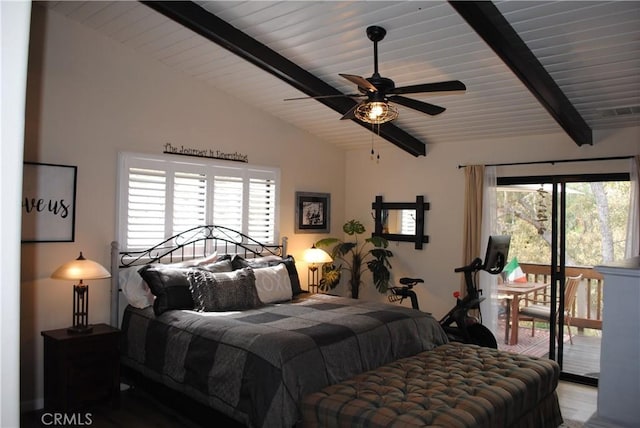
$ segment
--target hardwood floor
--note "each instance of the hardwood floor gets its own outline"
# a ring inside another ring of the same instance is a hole
[[[192,417],[187,413],[181,413],[180,403],[174,403],[170,406],[152,397],[146,392],[141,389],[132,388],[121,393],[121,406],[117,409],[98,408],[91,411],[91,423],[80,424],[75,426],[85,425],[94,428],[199,428],[213,426],[219,426],[232,427],[233,423],[220,416],[212,417],[208,416]],[[596,410],[597,404],[597,388],[561,381],[558,390],[560,404],[563,418],[584,423],[591,417]],[[21,428],[40,428],[53,425],[49,423],[52,416],[45,416],[44,422],[42,411],[22,415]]]
[[[181,412],[178,402],[168,404],[151,396],[144,389],[132,388],[121,392],[120,406],[116,409],[104,407],[95,407],[85,412],[77,413],[86,421],[88,412],[91,423],[75,424],[64,424],[64,426],[76,426],[85,425],[94,428],[199,428],[206,426],[234,426],[226,424],[224,419],[217,418],[208,424],[204,421],[192,418],[185,412]],[[42,411],[38,411],[22,415],[21,428],[41,428],[47,426],[55,426],[50,423],[53,416]]]

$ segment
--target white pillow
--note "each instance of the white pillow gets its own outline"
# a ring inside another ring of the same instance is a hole
[[[168,264],[165,266],[178,267],[188,267],[201,266],[213,263],[218,259],[217,251],[214,251],[211,255],[201,258],[194,259]]]
[[[285,265],[281,263],[275,266],[262,268],[257,268],[253,269],[255,276],[255,283],[259,298],[264,303],[271,303],[292,300],[292,291],[291,284],[287,269]]]
[[[268,256],[263,256],[245,259],[246,260],[250,262],[259,263],[268,263],[282,260],[282,257],[277,255],[266,255]]]
[[[134,307],[142,309],[147,307],[153,305],[154,297],[145,281],[143,279],[138,272],[141,266],[133,266],[119,270],[119,285],[129,304]]]

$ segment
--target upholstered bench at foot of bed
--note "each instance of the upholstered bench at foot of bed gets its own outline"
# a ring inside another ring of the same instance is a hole
[[[309,395],[302,402],[303,426],[308,427],[374,427],[435,426],[451,428],[464,427],[505,427],[546,428],[559,426],[562,422],[556,390],[559,377],[559,366],[551,360],[519,355],[476,346],[452,343],[396,361]]]

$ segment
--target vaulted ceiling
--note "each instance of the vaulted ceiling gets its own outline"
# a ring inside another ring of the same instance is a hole
[[[412,98],[447,108],[442,114],[431,116],[400,105],[398,119],[380,127],[380,136],[416,156],[426,154],[428,145],[485,138],[517,137],[526,134],[566,132],[577,145],[590,144],[593,130],[640,126],[640,1],[567,1],[455,2],[303,1],[85,2],[52,1],[39,3],[115,40],[138,53],[202,81],[342,148],[353,148],[371,144],[371,126],[339,118],[357,101],[347,97],[287,101],[283,99],[312,95],[357,92],[354,84],[339,76],[339,72],[369,77],[373,74],[373,45],[364,32],[369,25],[381,25],[388,33],[378,46],[379,72],[401,86],[460,79],[466,86],[466,91],[406,95]]]

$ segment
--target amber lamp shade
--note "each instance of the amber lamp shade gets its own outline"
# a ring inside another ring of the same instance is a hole
[[[88,285],[83,282],[84,280],[103,279],[110,278],[111,276],[108,270],[98,263],[83,257],[81,251],[79,257],[58,267],[52,274],[51,278],[55,279],[77,281],[74,285],[73,292],[73,325],[68,328],[68,332],[74,334],[84,334],[92,332],[92,328],[88,323]]]
[[[330,255],[325,251],[314,246],[306,250],[303,255],[303,260],[309,264],[308,269],[308,290],[312,292],[318,291],[317,290],[319,280],[318,277],[318,265],[333,261]]]

